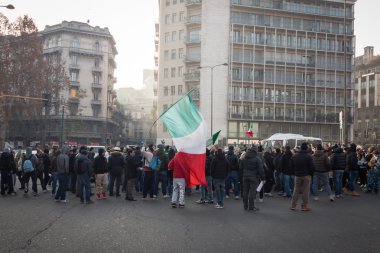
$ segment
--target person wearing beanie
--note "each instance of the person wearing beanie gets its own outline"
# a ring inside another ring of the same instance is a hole
[[[237,156],[234,152],[234,148],[233,146],[229,146],[227,155],[226,157],[229,164],[229,171],[226,180],[225,193],[225,197],[229,199],[229,194],[231,186],[232,182],[234,186],[234,196],[236,200],[239,200],[239,160]]]
[[[79,183],[79,191],[80,203],[85,203],[86,200],[86,204],[90,204],[95,203],[90,199],[91,193],[90,181],[90,177],[92,174],[92,167],[91,162],[88,157],[87,154],[87,147],[83,146],[81,146],[79,154],[77,160],[75,161],[74,168],[77,174],[77,180]]]
[[[290,167],[294,170],[295,174],[295,187],[292,198],[291,203],[291,210],[296,210],[297,203],[299,194],[302,194],[302,198],[301,211],[311,211],[312,209],[308,206],[309,198],[310,187],[311,177],[314,172],[314,163],[312,157],[308,153],[308,147],[307,143],[302,143],[300,152],[294,155],[290,160]]]
[[[315,172],[313,176],[312,183],[312,193],[314,197],[314,200],[319,200],[318,193],[318,185],[321,180],[323,184],[323,189],[327,191],[329,195],[330,199],[330,201],[334,201],[334,197],[333,195],[329,184],[328,173],[331,169],[330,163],[328,158],[326,154],[324,153],[323,148],[321,144],[317,144],[317,150],[315,151],[313,155],[313,159],[315,166]]]
[[[295,175],[294,169],[290,166],[290,161],[293,155],[289,146],[285,146],[285,151],[282,157],[281,158],[281,166],[283,171],[283,175],[284,189],[283,197],[288,197],[289,199],[292,195],[294,187]]]
[[[359,168],[358,163],[358,159],[356,151],[356,144],[352,143],[350,146],[349,150],[346,157],[346,170],[348,170],[349,176],[349,180],[346,188],[344,188],[345,193],[355,197],[360,196],[360,194],[359,193],[355,191],[356,180],[357,180]]]

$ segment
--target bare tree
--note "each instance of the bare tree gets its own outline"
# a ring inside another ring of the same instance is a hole
[[[59,56],[54,57],[44,57],[43,52],[43,43],[36,26],[31,18],[27,16],[19,17],[15,22],[10,22],[5,16],[0,13],[0,87],[1,95],[8,95],[5,99],[0,99],[1,106],[0,115],[0,119],[2,123],[0,129],[0,147],[3,147],[7,132],[10,122],[17,122],[24,125],[25,121],[37,121],[42,118],[43,110],[43,101],[30,99],[17,99],[8,96],[21,96],[37,98],[42,98],[42,93],[49,93],[53,101],[59,99],[60,90],[68,88],[67,77]],[[29,128],[29,131],[35,131],[35,128]],[[23,134],[30,135],[34,133],[28,132]]]

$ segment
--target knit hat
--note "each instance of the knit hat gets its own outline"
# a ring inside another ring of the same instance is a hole
[[[305,142],[301,144],[301,150],[306,151],[308,150],[308,144]]]

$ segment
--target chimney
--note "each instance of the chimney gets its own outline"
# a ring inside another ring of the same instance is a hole
[[[374,52],[374,47],[372,46],[368,46],[364,48],[364,59],[363,59],[365,64],[366,64],[373,60]]]

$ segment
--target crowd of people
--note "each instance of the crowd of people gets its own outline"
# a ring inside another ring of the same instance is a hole
[[[290,210],[296,210],[298,198],[302,198],[301,211],[311,211],[309,200],[310,193],[315,201],[319,201],[319,193],[325,190],[331,202],[346,195],[357,197],[363,192],[377,194],[380,187],[380,161],[378,161],[378,149],[371,147],[365,150],[352,144],[347,149],[337,145],[323,147],[320,143],[316,148],[304,143],[299,147],[293,148],[287,147],[272,149],[254,145],[248,148],[238,148],[230,145],[227,152],[217,146],[213,146],[210,150],[206,149],[205,175],[207,184],[195,187],[199,194],[198,204],[215,204],[214,208],[223,209],[225,198],[243,199],[243,209],[249,211],[259,211],[255,205],[257,193],[259,196],[258,201],[263,202],[265,197],[271,197],[275,194],[290,199]],[[85,146],[79,148],[63,146],[62,148],[38,149],[35,155],[29,146],[24,152],[16,152],[6,148],[0,155],[1,196],[16,196],[15,188],[17,179],[20,186],[19,190],[24,192],[25,197],[29,197],[29,184],[31,183],[32,195],[39,196],[37,183],[39,179],[42,192],[51,194],[56,202],[67,203],[66,193],[70,192],[79,198],[80,203],[93,204],[92,196],[99,200],[114,196],[119,198],[123,192],[127,201],[136,201],[136,194],[142,193],[142,200],[155,199],[160,193],[165,200],[171,198],[171,207],[185,208],[185,194],[194,190],[185,186],[186,172],[177,160],[175,147],[160,145],[156,147],[152,145],[145,147],[99,149],[97,154]],[[95,193],[91,188],[91,182],[95,183]],[[152,161],[159,161],[154,166]]]

